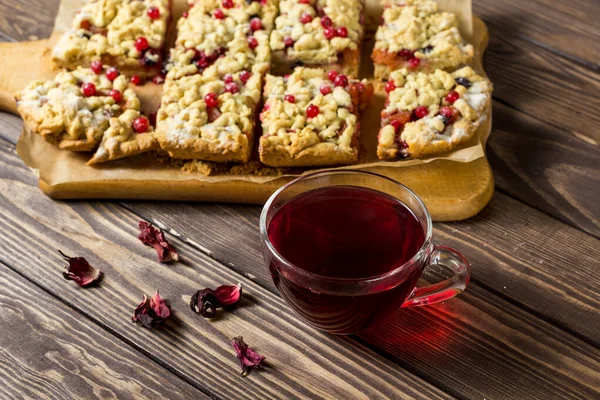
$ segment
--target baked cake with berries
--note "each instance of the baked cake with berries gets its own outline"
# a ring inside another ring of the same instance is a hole
[[[244,0],[201,0],[191,5],[190,9],[181,17],[177,24],[178,30],[175,46],[170,53],[169,60],[165,67],[168,79],[178,79],[184,76],[200,73],[215,64],[221,74],[237,72],[250,69],[254,64],[265,63],[267,69],[270,62],[269,33],[272,29],[277,9],[277,0],[248,1]]]
[[[156,147],[147,119],[139,113],[140,101],[132,89],[128,87],[128,80],[124,75],[120,75],[116,68],[93,64],[94,68],[79,68],[71,72],[60,72],[53,81],[33,81],[22,91],[16,95],[17,107],[25,122],[26,127],[32,132],[39,134],[50,143],[57,144],[60,148],[75,151],[93,151],[101,142],[107,154],[96,153],[95,162],[106,161],[151,150]],[[134,116],[130,123],[137,135],[132,135],[130,131],[116,135],[113,130],[118,128],[113,121],[125,114],[127,116],[118,120],[121,125]],[[106,134],[119,137],[115,139],[103,138]]]
[[[437,69],[454,69],[471,61],[474,53],[473,46],[465,42],[458,29],[459,23],[455,14],[440,11],[437,1],[425,0],[391,0],[383,2],[384,9],[381,23],[376,34],[376,40],[372,56],[375,66],[375,78],[384,82],[394,70],[405,68],[415,71],[419,70],[430,71]]]
[[[186,159],[197,159],[220,162],[248,162],[251,154],[254,136],[254,130],[257,106],[260,100],[263,72],[260,65],[253,71],[244,70],[232,74],[228,73],[222,75],[215,66],[208,67],[202,74],[194,74],[176,79],[167,79],[164,86],[160,109],[157,114],[156,136],[162,149],[168,152],[171,158]]]
[[[279,75],[291,73],[294,67],[301,66],[329,69],[337,69],[342,73],[356,78],[359,72],[361,44],[364,31],[364,7],[363,0],[281,0],[279,4],[279,14],[275,20],[275,27],[270,37],[270,44],[273,61],[273,73]]]
[[[80,66],[90,66],[92,62],[98,60],[104,64],[118,67],[123,73],[144,77],[156,76],[161,69],[163,48],[170,16],[170,0],[89,0],[76,14],[71,29],[62,35],[53,49],[52,59],[58,66],[73,70]]]
[[[265,105],[260,116],[263,131],[259,148],[260,160],[265,164],[273,167],[343,165],[357,162],[359,153],[359,135],[360,131],[359,112],[368,104],[373,92],[373,86],[365,80],[361,81],[353,80],[334,70],[327,72],[321,69],[297,67],[291,75],[284,77],[267,75],[264,92]]]
[[[416,158],[434,155],[450,151],[473,137],[480,125],[488,115],[491,102],[492,85],[489,80],[475,73],[471,67],[466,67],[450,73],[439,69],[431,73],[411,73],[404,69],[393,72],[385,87],[388,94],[384,109],[381,113],[382,119],[378,140],[377,155],[382,160],[395,160],[409,157]]]
[[[109,122],[109,127],[104,133],[100,144],[94,155],[87,163],[89,165],[97,164],[103,162],[114,160],[142,153],[159,149],[159,146],[154,137],[154,128],[150,125],[149,120],[138,111],[130,109],[123,112],[120,116],[111,118]]]

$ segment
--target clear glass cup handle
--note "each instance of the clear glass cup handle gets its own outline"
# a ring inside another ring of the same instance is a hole
[[[448,268],[454,273],[453,277],[447,279],[438,283],[423,287],[416,287],[401,307],[411,307],[427,305],[443,301],[453,297],[459,294],[465,289],[469,282],[470,278],[470,266],[467,260],[457,251],[449,247],[436,245],[429,259],[429,264],[424,268],[428,268],[435,265],[440,265]]]

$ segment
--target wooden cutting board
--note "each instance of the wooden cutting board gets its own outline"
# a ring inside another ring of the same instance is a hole
[[[369,171],[379,173],[401,182],[413,190],[423,199],[435,221],[459,220],[471,217],[480,211],[491,199],[494,188],[493,176],[487,158],[483,157],[468,163],[443,160],[436,160],[426,164],[397,168],[381,166],[368,168]],[[90,198],[216,201],[255,204],[261,204],[278,188],[293,178],[283,177],[264,183],[253,183],[240,180],[214,183],[204,182],[195,179],[175,181],[154,179],[148,180],[131,180],[124,176],[123,179],[99,180],[80,182],[66,182],[50,185],[40,179],[40,189],[49,196],[58,199],[77,199]],[[50,54],[53,38],[32,42],[0,43],[0,110],[16,113],[14,93],[22,88],[31,80],[52,78],[56,73],[51,67]],[[485,23],[474,17],[473,26],[474,43],[481,59],[488,41],[488,33]],[[480,58],[474,62],[481,64]]]

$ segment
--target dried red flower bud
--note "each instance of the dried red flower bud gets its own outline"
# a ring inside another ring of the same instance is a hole
[[[236,352],[238,358],[242,369],[242,375],[247,375],[251,368],[263,369],[263,363],[266,357],[262,356],[257,353],[252,349],[243,341],[243,337],[239,336],[232,339],[231,343]]]
[[[157,229],[150,224],[144,221],[140,221],[139,224],[140,233],[139,238],[142,242],[144,244],[151,247],[154,247],[157,253],[159,261],[162,262],[179,261],[179,255],[171,245],[167,242],[161,229]]]
[[[195,292],[190,301],[190,306],[191,310],[202,315],[205,318],[212,318],[216,316],[217,308],[227,307],[236,303],[241,298],[242,290],[241,283],[234,286],[223,285],[214,290],[208,288]]]
[[[161,323],[171,315],[170,307],[166,304],[157,291],[153,298],[148,299],[144,293],[144,299],[135,309],[132,318],[132,322],[138,322],[148,328],[152,328]]]
[[[85,258],[81,257],[71,257],[67,256],[59,250],[59,252],[69,264],[63,273],[64,278],[68,280],[74,280],[79,286],[84,287],[89,285],[96,281],[100,278],[101,274],[100,270],[91,266]]]

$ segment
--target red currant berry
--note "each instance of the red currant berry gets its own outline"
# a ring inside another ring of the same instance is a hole
[[[251,75],[252,74],[248,71],[244,71],[246,70],[240,72],[239,77],[242,83],[246,84],[249,79],[250,79]]]
[[[223,78],[223,80],[226,84],[227,83],[233,82],[233,76],[230,74],[225,74]]]
[[[327,76],[329,80],[333,82],[338,75],[338,72],[335,70],[331,70],[327,72]]]
[[[449,93],[445,96],[445,100],[449,103],[452,104],[457,100],[459,99],[460,95],[459,93],[453,90],[454,91],[447,92]]]
[[[390,126],[391,124],[394,128],[396,132],[400,131],[400,130],[403,126],[403,124],[398,120],[393,120],[391,121],[390,122]]]
[[[396,89],[395,83],[391,80],[390,79],[387,83],[386,81],[385,88],[384,86],[386,92],[389,93]]]
[[[107,69],[106,74],[107,79],[112,82],[113,81],[120,75],[119,71],[115,67],[111,67]]]
[[[446,125],[453,124],[456,120],[458,116],[458,110],[451,106],[444,106],[440,108],[440,115],[442,115],[444,122]]]
[[[225,91],[234,94],[239,92],[239,87],[237,83],[235,82],[230,82],[225,84]]]
[[[186,11],[182,14],[182,18],[187,19],[189,15],[189,13],[190,12]]]
[[[223,8],[228,9],[232,8],[234,5],[232,0],[223,0],[222,3]]]
[[[156,20],[156,19],[160,18],[160,11],[158,7],[152,6],[148,8],[147,13],[150,19]]]
[[[292,94],[288,94],[284,96],[284,100],[287,102],[291,103],[295,103],[295,96],[291,95]]]
[[[300,22],[301,22],[304,24],[310,23],[313,19],[312,15],[308,13],[303,13],[300,18]]]
[[[139,133],[143,133],[147,131],[149,127],[149,122],[147,118],[143,117],[138,117],[133,121],[132,126],[135,132]]]
[[[137,75],[133,75],[130,79],[130,82],[135,85],[140,85],[142,83],[142,79],[141,77]]]
[[[218,105],[218,98],[217,94],[213,92],[210,92],[205,95],[204,100],[207,106],[211,108],[219,106]]]
[[[398,56],[409,59],[412,58],[413,54],[413,53],[411,50],[407,49],[402,49],[402,50],[398,52]]]
[[[336,29],[336,36],[343,38],[345,38],[348,36],[348,32],[347,28],[344,27],[340,27]]]
[[[330,85],[329,85],[324,84],[320,86],[320,90],[321,94],[326,95],[331,93],[332,91],[332,89]]]
[[[214,17],[215,18],[221,20],[225,18],[224,12],[220,9],[216,9],[218,10],[215,10],[213,15]]]
[[[415,57],[408,59],[409,67],[409,68],[413,69],[418,67],[420,63],[420,59]]]
[[[96,94],[96,89],[95,84],[87,82],[89,83],[85,83],[82,85],[82,89],[84,96],[88,97],[93,96]]]
[[[326,16],[323,16],[321,19],[321,24],[323,28],[329,28],[333,26],[333,23],[330,17]]]
[[[299,0],[298,2],[301,4],[310,4],[310,0]]]
[[[115,89],[112,89],[109,91],[109,95],[113,98],[116,103],[118,103],[122,100],[122,96],[121,92]]]
[[[335,29],[331,28],[326,28],[324,31],[324,36],[329,40],[334,39],[336,35],[336,33]]]
[[[140,52],[144,51],[144,50],[148,49],[149,45],[148,40],[144,37],[140,37],[136,39],[135,44],[136,49]]]
[[[311,104],[307,107],[306,112],[306,114],[308,118],[314,118],[319,115],[319,113],[320,111],[318,106]]]
[[[91,62],[90,67],[92,71],[96,74],[101,74],[103,70],[103,66],[101,61],[99,60],[95,60]]]
[[[251,36],[252,37],[248,37],[248,42],[249,48],[253,49],[257,47],[258,46],[258,42],[257,39]]]
[[[250,27],[252,31],[257,31],[262,29],[263,28],[262,23],[260,18],[254,17],[256,18],[252,18],[250,22]]]
[[[341,75],[336,76],[334,80],[334,86],[341,87],[346,87],[348,84],[348,79],[345,75]]]
[[[423,106],[418,106],[414,111],[415,116],[419,119],[423,118],[428,115],[428,111],[427,107]]]
[[[440,108],[440,111],[439,111],[441,115],[448,118],[452,118],[455,114],[455,110],[454,107],[446,106],[444,106]]]
[[[289,36],[285,36],[287,37],[284,37],[284,43],[285,47],[292,47],[294,43],[293,39]]]

